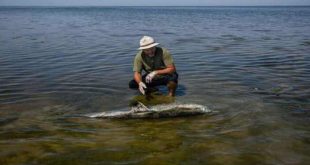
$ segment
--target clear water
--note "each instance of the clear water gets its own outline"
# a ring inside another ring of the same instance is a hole
[[[310,7],[73,7],[69,8],[27,7],[0,7],[0,164],[307,164],[310,160]],[[176,102],[202,104],[219,113],[215,115],[184,118],[149,120],[100,120],[81,117],[81,114],[118,110],[128,107],[128,102],[139,93],[128,89],[128,82],[132,77],[132,63],[141,35],[151,35],[172,53],[180,78],[180,86],[177,92]]]

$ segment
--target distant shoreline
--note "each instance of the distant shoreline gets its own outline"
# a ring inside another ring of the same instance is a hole
[[[16,5],[7,5],[1,6],[0,4],[0,7],[26,7],[24,8],[29,7],[46,8],[69,8],[73,7],[86,8],[94,8],[111,7],[146,7],[186,7],[184,8],[191,7],[201,8],[208,7],[310,7],[310,5],[265,5],[247,6],[248,5],[240,6],[228,6],[224,5],[212,6],[68,6],[70,5],[66,6],[49,6],[31,5],[22,6]]]

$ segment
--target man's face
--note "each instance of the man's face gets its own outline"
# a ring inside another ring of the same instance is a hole
[[[153,48],[145,49],[142,51],[147,55],[151,57],[155,55],[155,47],[151,47]]]

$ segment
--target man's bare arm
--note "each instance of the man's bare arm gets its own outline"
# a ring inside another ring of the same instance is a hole
[[[141,73],[137,72],[134,72],[134,77],[135,81],[139,84],[142,80],[142,78]]]
[[[173,65],[168,65],[167,68],[160,70],[156,70],[157,74],[171,74],[175,72],[176,70],[175,66],[172,64]]]

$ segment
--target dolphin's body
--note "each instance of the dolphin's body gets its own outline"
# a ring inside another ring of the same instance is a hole
[[[87,115],[88,117],[97,118],[107,118],[126,119],[130,119],[149,118],[166,118],[173,117],[201,115],[212,111],[207,108],[207,107],[201,105],[195,104],[176,104],[160,105],[149,107],[149,108],[140,102],[138,102],[136,106],[132,107],[130,111],[124,111],[108,112],[104,112]]]

